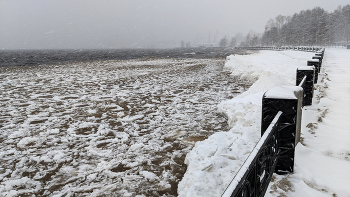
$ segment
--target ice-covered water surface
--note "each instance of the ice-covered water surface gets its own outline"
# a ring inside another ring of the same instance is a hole
[[[243,91],[247,84],[230,77],[229,72],[221,71],[225,60],[221,59],[143,59],[145,60],[85,62],[55,66],[19,67],[0,68],[0,162],[0,193],[10,196],[30,195],[49,196],[104,196],[109,194],[120,196],[175,196],[177,192],[177,185],[186,170],[184,163],[185,156],[195,142],[204,139],[214,132],[227,130],[227,119],[216,113],[217,104],[222,100],[231,98],[236,94]]]

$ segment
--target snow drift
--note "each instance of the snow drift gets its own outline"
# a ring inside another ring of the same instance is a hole
[[[197,142],[194,148],[187,155],[185,161],[188,167],[185,176],[179,184],[178,192],[179,196],[220,196],[222,194],[260,138],[261,105],[263,93],[274,86],[282,86],[287,85],[295,86],[296,68],[304,66],[314,53],[310,52],[294,51],[261,51],[247,55],[232,55],[228,57],[224,69],[230,70],[234,76],[238,76],[243,79],[249,80],[255,83],[246,91],[230,100],[222,102],[218,105],[218,111],[224,114],[228,117],[228,123],[231,128],[228,132],[217,132],[204,141]]]

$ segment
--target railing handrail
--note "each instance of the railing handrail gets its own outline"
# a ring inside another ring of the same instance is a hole
[[[272,135],[275,130],[278,126],[279,121],[282,114],[281,110],[276,115],[255,147],[243,164],[240,169],[230,183],[223,194],[222,193],[222,197],[228,197],[235,196],[238,192],[242,188],[238,186],[244,186],[245,177],[247,177],[251,169],[255,162],[254,161],[258,159],[259,153],[261,151],[262,151],[266,144],[268,140]],[[269,180],[262,192],[265,193],[268,186]],[[271,172],[269,176],[265,179],[267,180],[271,179],[272,174]],[[273,173],[277,161],[275,161],[274,164],[272,171]],[[276,154],[278,154],[277,151],[276,149]],[[276,159],[277,160],[278,156]]]
[[[323,48],[315,46],[248,46],[246,47],[235,47],[236,49],[240,49],[257,50],[286,50],[284,49],[291,50],[308,51],[319,51],[323,49]]]
[[[298,86],[300,87],[304,87],[304,84],[305,86],[307,76],[305,75],[302,80],[299,84]]]

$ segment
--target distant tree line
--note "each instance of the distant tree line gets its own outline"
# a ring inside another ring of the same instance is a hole
[[[183,41],[181,41],[181,48],[191,48],[191,43],[190,42],[186,42],[186,43]]]
[[[236,34],[233,38],[232,36],[230,40],[226,35],[221,39],[220,39],[219,43],[219,47],[236,47],[239,41],[239,40],[243,39],[240,37],[242,37],[241,33]]]
[[[302,45],[307,46],[320,46],[337,44],[338,45],[343,45],[350,44],[350,5],[340,6],[334,11],[330,13],[319,7],[316,7],[311,10],[301,11],[300,13],[296,13],[292,16],[284,16],[280,15],[274,18],[268,20],[265,26],[265,31],[261,34],[251,31],[246,35],[239,33],[229,39],[226,35],[217,43],[219,47],[234,47],[238,46],[242,47],[263,46],[282,46],[286,45],[291,46],[298,46]],[[191,47],[191,43],[182,41],[180,46],[183,48]]]
[[[245,47],[246,46],[260,46],[258,45],[271,46],[296,45],[320,45],[343,44],[350,44],[350,4],[342,7],[340,6],[333,12],[329,13],[320,7],[317,7],[311,10],[302,11],[291,16],[285,16],[279,15],[274,19],[270,19],[266,24],[264,33],[261,35],[251,32],[247,34],[239,46]]]

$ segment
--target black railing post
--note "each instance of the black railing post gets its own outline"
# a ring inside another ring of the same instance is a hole
[[[278,129],[279,135],[278,145],[279,149],[278,161],[275,170],[276,174],[285,174],[289,172],[293,172],[294,168],[294,159],[295,147],[300,140],[301,120],[301,111],[303,95],[303,89],[298,86],[279,86],[271,89],[266,92],[265,93],[262,100],[262,119],[261,130],[263,134],[279,110],[283,112],[280,122],[280,125]]]
[[[315,71],[314,82],[316,84],[318,80],[318,74],[320,70],[320,61],[317,59],[311,59],[313,60],[308,60],[307,62],[307,66],[313,66],[315,67]]]
[[[321,56],[322,60],[324,56],[324,48],[322,48],[322,49],[317,51],[315,55],[317,56]]]
[[[320,63],[320,65],[319,72],[322,66],[322,63],[324,55],[324,53],[325,49],[323,48],[321,49],[316,52],[314,57],[311,58],[314,59],[319,59]]]
[[[304,91],[303,94],[303,106],[305,106],[312,105],[312,101],[314,89],[314,84],[315,68],[312,66],[308,66],[306,67],[300,67],[297,69],[296,80],[296,86],[298,86],[303,85],[300,87],[302,87]],[[306,76],[306,81],[303,83],[305,84],[300,84],[302,81],[304,77],[305,76]]]
[[[320,69],[322,65],[322,58],[323,57],[319,56],[316,55],[311,58],[313,59],[318,59],[320,63]]]

